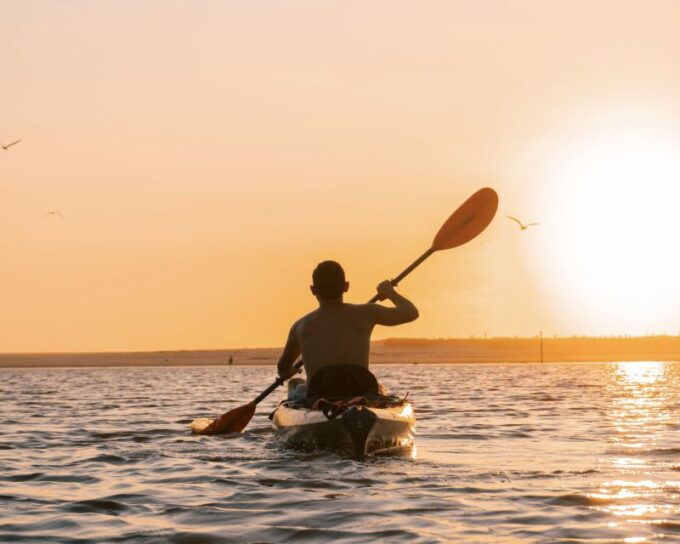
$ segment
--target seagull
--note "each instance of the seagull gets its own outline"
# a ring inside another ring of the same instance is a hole
[[[516,218],[511,216],[506,216],[510,219],[514,221],[519,224],[520,230],[522,230],[523,231],[532,226],[539,225],[540,223],[535,222],[527,224],[526,225]]]
[[[55,210],[51,210],[46,212],[44,218],[53,217],[60,217],[62,220],[64,217],[60,212]]]
[[[18,139],[18,140],[12,142],[6,145],[0,143],[0,147],[2,147],[2,149],[6,151],[9,148],[14,145],[18,144],[21,140],[22,139]]]

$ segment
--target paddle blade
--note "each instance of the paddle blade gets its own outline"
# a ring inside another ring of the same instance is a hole
[[[192,431],[196,434],[212,435],[217,434],[226,434],[236,432],[241,432],[247,426],[254,414],[256,405],[253,401],[247,404],[225,413],[211,420],[201,419],[194,420],[191,425]]]
[[[440,229],[434,239],[432,246],[433,251],[449,249],[465,244],[483,232],[490,223],[495,215],[498,205],[498,195],[492,188],[482,188],[475,193],[462,204],[447,220]]]

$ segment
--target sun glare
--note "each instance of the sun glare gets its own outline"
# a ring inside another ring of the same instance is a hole
[[[680,230],[680,138],[640,131],[616,132],[580,139],[578,144],[560,150],[559,158],[541,181],[539,211],[543,230],[531,250],[541,275],[551,275],[554,294],[559,301],[559,306],[576,317],[589,333],[632,333],[663,332],[671,320],[680,318],[680,252],[677,247]]]
[[[616,364],[616,373],[621,382],[627,385],[647,385],[654,384],[663,377],[666,367],[666,363],[657,361],[645,361],[641,362],[624,362]]]

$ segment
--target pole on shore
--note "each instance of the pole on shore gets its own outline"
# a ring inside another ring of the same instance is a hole
[[[542,331],[539,331],[540,352],[540,363],[543,363],[544,361],[543,350],[543,342]]]

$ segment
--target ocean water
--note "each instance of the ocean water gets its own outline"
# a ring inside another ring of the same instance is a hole
[[[301,453],[284,449],[273,437],[267,416],[284,393],[279,391],[263,402],[245,434],[234,437],[191,436],[187,427],[193,418],[219,413],[248,401],[273,380],[273,367],[209,367],[41,369],[0,369],[0,542],[49,543],[232,543],[331,542],[335,543],[542,542],[680,542],[680,363],[649,362],[639,363],[484,365],[386,365],[373,368],[393,393],[410,393],[418,420],[416,447],[412,455],[359,461],[326,453]]]

